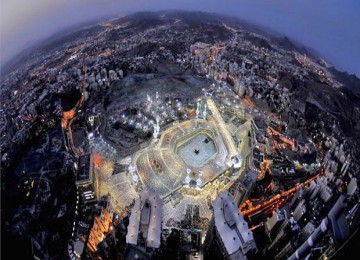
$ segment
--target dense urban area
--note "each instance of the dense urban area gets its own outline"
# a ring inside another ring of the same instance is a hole
[[[0,114],[1,148],[2,240],[17,244],[18,252],[2,247],[15,260],[24,255],[37,259],[304,259],[327,259],[346,250],[348,242],[358,233],[359,224],[360,122],[360,79],[338,71],[331,65],[303,47],[295,45],[285,37],[271,34],[238,19],[197,12],[160,12],[156,13],[139,13],[106,21],[54,37],[40,47],[29,50],[14,60],[1,78],[1,103]]]

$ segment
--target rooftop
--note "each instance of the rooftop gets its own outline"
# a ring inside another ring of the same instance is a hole
[[[146,242],[146,247],[159,248],[161,243],[160,238],[161,238],[162,206],[162,201],[158,195],[153,191],[148,189],[144,189],[141,193],[139,198],[137,198],[133,207],[131,213],[129,221],[128,232],[126,236],[126,242],[134,245],[138,245],[139,234],[142,230],[144,238]]]
[[[233,254],[245,247],[245,244],[254,240],[252,232],[249,230],[248,225],[244,220],[241,214],[235,204],[232,196],[227,189],[220,194],[213,202],[214,210],[215,226],[229,255]]]
[[[77,176],[76,178],[77,182],[81,182],[86,181],[90,179],[90,170],[91,158],[89,154],[87,154],[80,157],[79,156],[78,167],[78,171]]]

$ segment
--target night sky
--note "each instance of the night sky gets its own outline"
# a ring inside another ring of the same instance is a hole
[[[0,17],[1,26],[0,43],[0,59],[2,65],[19,52],[43,39],[47,38],[60,30],[94,19],[111,15],[125,15],[132,12],[149,10],[154,11],[172,9],[197,10],[225,14],[241,18],[283,34],[315,50],[324,58],[340,70],[355,74],[360,78],[360,0],[223,0],[33,0],[29,1],[17,0],[1,0]]]

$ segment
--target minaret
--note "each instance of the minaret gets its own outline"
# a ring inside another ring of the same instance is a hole
[[[94,116],[92,115],[90,116],[89,116],[88,120],[91,126],[92,128],[94,124]]]
[[[207,111],[207,104],[205,103],[203,111],[203,117],[206,121]]]
[[[154,126],[154,130],[153,135],[154,139],[157,139],[159,135],[160,130],[159,121],[159,116],[156,116],[156,124]]]
[[[196,115],[196,119],[198,119],[200,111],[200,103],[198,100],[197,104]]]

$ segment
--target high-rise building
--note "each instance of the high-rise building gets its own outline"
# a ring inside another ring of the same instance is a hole
[[[279,229],[283,223],[286,217],[286,213],[285,211],[281,211],[277,209],[273,212],[273,213],[272,217],[268,218],[266,222],[265,223],[265,229],[270,239],[273,240]]]
[[[161,243],[162,214],[162,201],[160,197],[153,191],[149,189],[145,189],[140,193],[140,197],[136,200],[134,205],[131,211],[128,228],[128,232],[126,236],[126,240],[127,244],[129,244],[145,249],[145,250],[149,248],[156,249],[160,247]]]
[[[228,190],[226,190],[219,194],[219,196],[214,200],[213,205],[214,213],[205,239],[204,246],[205,257],[221,259],[246,259],[248,255],[257,250],[252,231],[249,230],[248,225],[244,220],[235,203],[233,197]]]
[[[240,205],[242,203],[248,198],[254,187],[256,183],[257,174],[256,172],[251,170],[247,170],[243,175],[238,182],[234,183],[234,185],[229,189],[233,190],[230,192],[233,193],[234,199],[236,205]]]
[[[97,245],[101,242],[102,242],[105,237],[105,236],[109,231],[112,221],[112,215],[109,210],[106,203],[106,207],[100,207],[96,209],[94,221],[88,238],[87,247],[91,250],[89,251],[96,252],[97,250]]]

